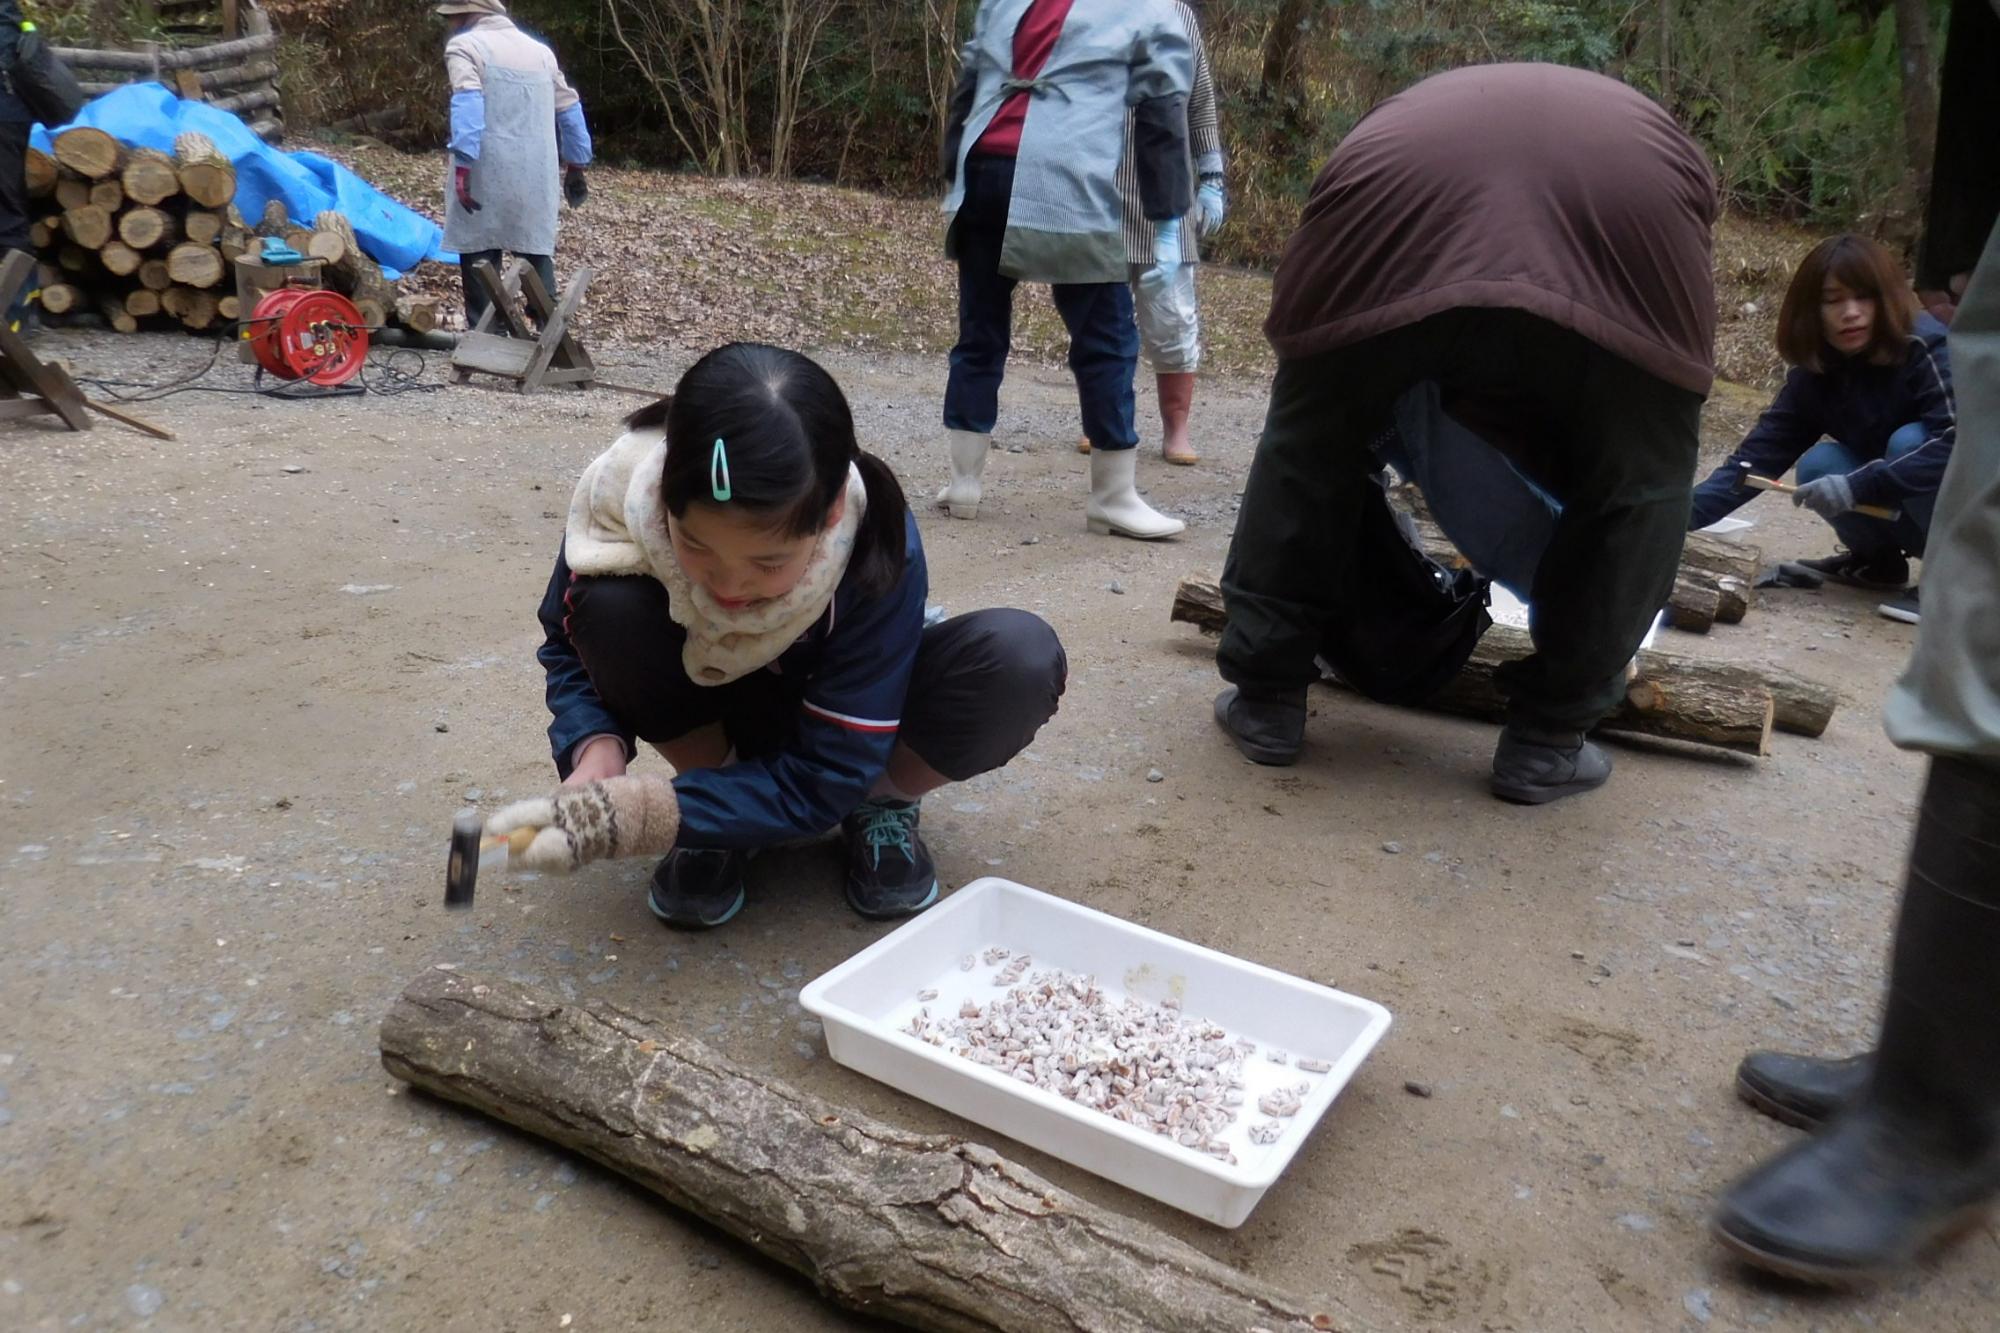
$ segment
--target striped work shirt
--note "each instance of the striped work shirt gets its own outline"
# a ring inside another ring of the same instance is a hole
[[[1189,143],[1197,177],[1223,176],[1225,163],[1218,110],[1210,67],[1196,15],[1187,4],[1177,2],[1174,6],[1187,29],[1194,50],[1195,74],[1188,106]],[[1125,147],[1117,178],[1123,204],[1124,230],[1131,264],[1151,265],[1154,261],[1154,226],[1143,215],[1137,180],[1137,156],[1133,116],[1128,112],[1125,133]],[[1192,214],[1180,230],[1183,262],[1198,262],[1199,255]]]

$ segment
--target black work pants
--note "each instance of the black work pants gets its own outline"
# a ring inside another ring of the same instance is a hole
[[[1507,454],[1514,466],[1563,506],[1531,591],[1533,655],[1502,670],[1512,720],[1545,729],[1587,729],[1615,707],[1624,690],[1624,670],[1672,589],[1690,509],[1702,396],[1665,382],[1562,326],[1511,309],[1460,309],[1317,356],[1281,361],[1221,581],[1229,620],[1217,654],[1222,677],[1253,691],[1295,689],[1317,679],[1314,655],[1352,596],[1359,506],[1373,502],[1371,441],[1391,426],[1394,403],[1413,384],[1435,379],[1446,394],[1502,404],[1509,422],[1532,421],[1534,430],[1510,433]]]

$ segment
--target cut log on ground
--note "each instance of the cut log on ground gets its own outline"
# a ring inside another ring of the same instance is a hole
[[[1657,650],[1641,650],[1635,687],[1651,682],[1659,691],[1631,700],[1605,728],[1693,741],[1756,754],[1769,742],[1758,738],[1759,695],[1770,699],[1772,727],[1813,738],[1825,732],[1839,700],[1832,688],[1778,669],[1713,662]],[[1220,587],[1213,578],[1196,575],[1183,578],[1177,588],[1169,618],[1217,634],[1227,625]],[[1488,629],[1478,651],[1495,661],[1526,657],[1533,649],[1527,632],[1498,624]],[[1500,720],[1505,716],[1496,692],[1476,683],[1454,699],[1437,701],[1439,709]],[[1685,720],[1671,715],[1683,707],[1690,713]],[[1668,714],[1663,722],[1659,709],[1663,700]],[[1490,677],[1491,665],[1481,668]]]
[[[41,305],[46,312],[59,315],[81,309],[83,298],[82,290],[74,285],[66,283],[45,283],[41,288]]]
[[[161,293],[144,287],[140,287],[128,293],[125,298],[125,311],[137,318],[144,318],[158,315],[161,311]]]
[[[395,304],[394,317],[398,324],[417,333],[429,333],[438,327],[439,317],[436,302],[430,299],[398,297]]]
[[[215,247],[184,242],[175,246],[167,255],[168,271],[174,282],[193,287],[205,288],[217,285],[224,278],[225,267],[221,254]]]
[[[363,325],[370,330],[377,330],[385,327],[388,321],[388,312],[382,303],[372,298],[364,297],[355,297],[354,303]]]
[[[164,259],[148,259],[141,263],[137,276],[142,286],[157,292],[165,291],[174,284]]]
[[[64,210],[63,232],[74,244],[84,249],[93,251],[101,249],[113,236],[112,215],[103,208],[88,204]]]
[[[1683,571],[1677,573],[1667,609],[1667,622],[1674,628],[1694,633],[1707,634],[1717,621],[1721,607],[1721,591],[1712,584],[1702,582]]]
[[[183,234],[188,241],[203,244],[214,244],[219,240],[224,228],[224,216],[220,211],[196,208],[188,210],[182,219]]]
[[[31,198],[45,198],[53,192],[58,178],[57,163],[51,155],[31,146],[26,151],[24,172],[28,193]]]
[[[100,298],[99,307],[108,324],[114,331],[125,334],[136,332],[138,326],[135,318],[125,310],[122,298],[107,295]]]
[[[120,241],[115,240],[106,243],[98,252],[98,259],[107,272],[119,277],[132,277],[142,265],[143,257],[137,250]]]
[[[181,226],[171,215],[159,208],[142,206],[129,209],[120,217],[118,224],[119,239],[136,250],[145,250],[175,243],[180,237]],[[190,237],[196,243],[203,243],[200,238]]]
[[[175,161],[165,153],[149,149],[133,149],[120,178],[127,198],[138,205],[157,206],[179,194],[181,190]]]
[[[115,177],[92,183],[89,193],[89,202],[115,214],[125,205],[125,197],[121,182]]]
[[[233,201],[236,187],[235,172],[230,162],[205,135],[186,131],[175,138],[175,155],[181,187],[195,205],[207,208],[223,208]]]
[[[102,130],[90,127],[73,127],[56,134],[53,141],[54,155],[58,163],[91,180],[98,180],[112,175],[120,169],[124,155],[122,146],[114,136]]]
[[[180,307],[177,316],[184,327],[198,331],[209,329],[216,323],[219,311],[219,302],[217,294],[207,289],[180,289],[187,293],[178,303]]]
[[[692,1039],[604,1002],[567,1003],[559,996],[498,979],[427,970],[411,982],[380,1028],[381,1060],[392,1076],[582,1153],[809,1277],[826,1299],[879,1320],[956,1333],[1139,1329],[1165,1333],[1363,1331],[1363,1325],[1336,1303],[1302,1300],[1227,1266],[1151,1226],[1089,1203],[979,1144],[900,1130],[746,1070]]]

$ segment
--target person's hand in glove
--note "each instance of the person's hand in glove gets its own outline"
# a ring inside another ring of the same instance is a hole
[[[456,198],[462,210],[469,214],[479,212],[483,206],[473,198],[470,189],[471,166],[457,164],[454,169],[454,186]]]
[[[550,796],[511,803],[487,819],[486,834],[501,837],[523,828],[540,830],[519,857],[522,867],[563,874],[598,860],[649,855],[660,856],[673,849],[679,826],[678,800],[669,779],[659,774],[628,775],[561,789]]]
[[[1824,519],[1830,520],[1854,509],[1856,504],[1852,486],[1845,475],[1833,474],[1801,485],[1792,493],[1795,506],[1808,508]]]
[[[1205,240],[1222,226],[1226,216],[1226,198],[1223,180],[1219,177],[1204,177],[1200,186],[1196,202],[1197,235]]]
[[[582,208],[588,197],[588,187],[584,168],[579,165],[570,165],[565,169],[564,184],[564,196],[571,210]]]

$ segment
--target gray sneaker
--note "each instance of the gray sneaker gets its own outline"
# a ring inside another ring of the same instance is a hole
[[[1608,754],[1579,731],[1547,731],[1510,723],[1503,731],[1494,756],[1490,790],[1500,799],[1518,804],[1539,805],[1603,786],[1613,768]]]

